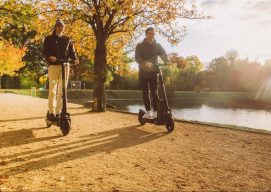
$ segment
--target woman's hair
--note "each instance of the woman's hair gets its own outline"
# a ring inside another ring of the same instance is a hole
[[[52,34],[53,35],[57,34],[56,33],[56,29],[53,29]]]

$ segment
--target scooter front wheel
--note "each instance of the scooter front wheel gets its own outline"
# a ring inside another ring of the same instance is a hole
[[[63,135],[64,136],[68,135],[71,129],[71,124],[70,120],[65,119],[65,120],[60,123],[60,128]]]
[[[168,131],[168,132],[172,132],[173,131],[175,126],[174,121],[171,115],[167,113],[165,116],[165,124]]]

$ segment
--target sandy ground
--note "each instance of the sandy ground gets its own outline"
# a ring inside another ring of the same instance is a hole
[[[164,126],[145,125],[140,127],[135,115],[124,114],[115,112],[93,113],[79,105],[69,104],[69,110],[72,115],[72,131],[68,136],[63,137],[58,127],[46,128],[44,118],[47,106],[47,100],[12,94],[0,94],[0,191],[110,191],[114,192],[123,191],[271,191],[271,135],[184,123],[176,123],[176,128],[174,132],[168,134]]]

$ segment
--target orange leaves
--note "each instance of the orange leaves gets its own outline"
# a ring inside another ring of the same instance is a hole
[[[25,52],[25,49],[20,49],[16,47],[9,42],[6,41],[2,39],[0,39],[0,76],[4,74],[13,75],[14,75],[17,70],[24,66],[24,61],[23,63],[22,58]]]
[[[171,53],[169,56],[169,58],[171,63],[176,63],[178,68],[182,69],[186,67],[186,62],[184,58],[178,55],[178,53]]]
[[[45,84],[48,78],[47,75],[42,75],[44,76],[39,77],[39,81],[41,84]]]
[[[87,57],[93,61],[94,55],[94,51],[97,41],[101,41],[101,39],[105,39],[107,51],[107,64],[112,65],[119,66],[123,65],[123,56],[128,43],[134,38],[135,34],[138,34],[144,31],[146,27],[151,25],[156,28],[157,32],[165,37],[173,45],[177,44],[185,34],[185,30],[178,25],[176,21],[179,18],[202,18],[197,13],[195,5],[189,0],[108,0],[98,1],[90,0],[84,1],[80,0],[42,1],[45,4],[39,4],[39,0],[32,0],[36,1],[40,8],[42,24],[38,25],[41,33],[49,29],[53,26],[52,20],[54,21],[57,17],[61,17],[67,25],[65,33],[74,39],[77,51],[81,54]],[[183,67],[183,62],[179,57],[180,66]]]

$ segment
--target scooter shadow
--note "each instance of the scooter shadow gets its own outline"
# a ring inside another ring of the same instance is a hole
[[[41,169],[74,160],[89,157],[97,154],[104,153],[109,154],[117,150],[125,148],[131,148],[138,145],[156,140],[168,134],[168,133],[164,131],[155,133],[146,131],[141,126],[136,125],[100,132],[95,134],[87,135],[79,137],[77,141],[67,142],[61,144],[57,144],[52,146],[43,147],[38,149],[27,152],[21,152],[10,156],[2,157],[11,162],[16,158],[16,159],[27,154],[29,156],[26,158],[33,160],[32,162],[21,162],[16,166],[11,169],[7,168],[4,173],[11,176],[23,173],[27,170],[32,171]]]
[[[36,130],[45,129],[45,127],[39,127],[41,128],[23,129],[19,130],[11,131],[0,133],[0,144],[1,148],[16,146],[20,145],[27,144],[44,141],[61,137],[61,135],[57,136],[44,137],[40,138],[35,138],[34,133],[33,135],[33,130]]]
[[[15,121],[26,121],[31,120],[44,119],[46,118],[46,114],[45,116],[33,117],[28,117],[22,118],[12,119],[0,120],[0,123],[17,122]],[[86,112],[74,113],[71,114],[71,116],[74,116],[87,115],[91,114],[93,112],[87,111]]]

